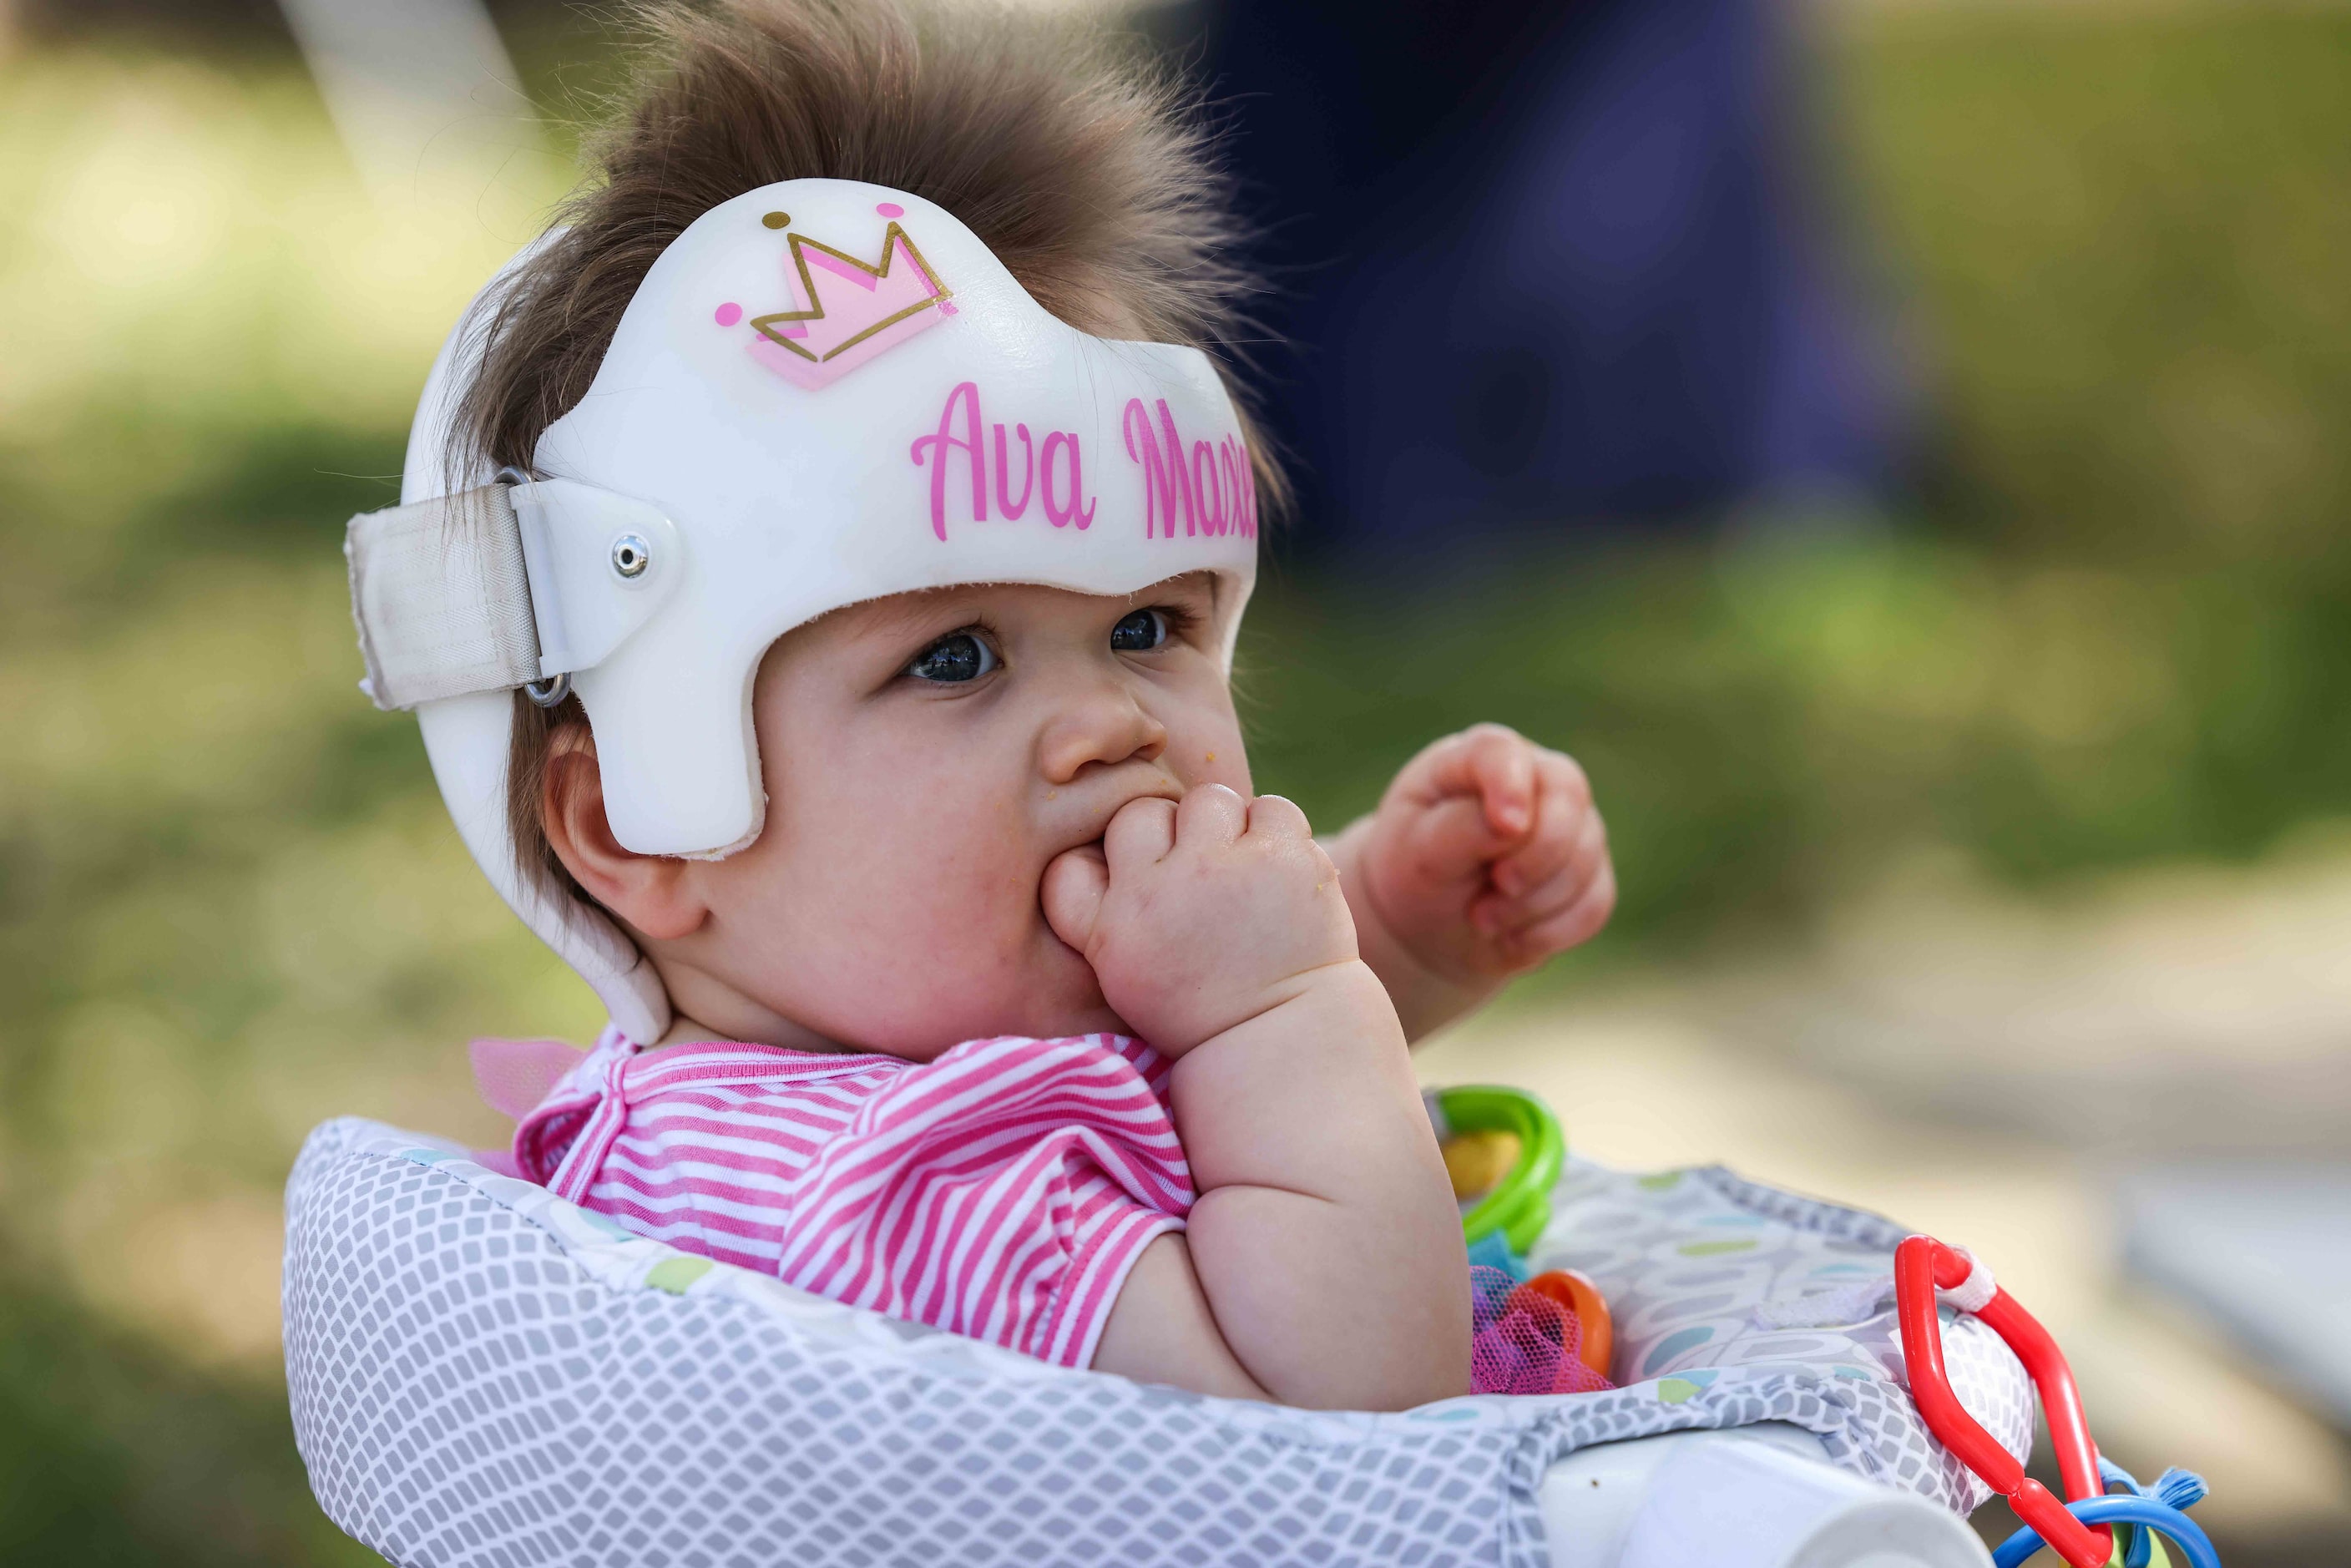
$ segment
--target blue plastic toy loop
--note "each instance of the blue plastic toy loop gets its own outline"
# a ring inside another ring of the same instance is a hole
[[[2151,1529],[2179,1548],[2188,1560],[2188,1568],[2220,1568],[2220,1560],[2204,1531],[2184,1512],[2150,1498],[2139,1496],[2112,1495],[2067,1503],[2067,1510],[2086,1524],[2136,1524]],[[1993,1553],[1994,1568],[2019,1568],[2044,1544],[2037,1532],[2026,1527],[2005,1540]]]

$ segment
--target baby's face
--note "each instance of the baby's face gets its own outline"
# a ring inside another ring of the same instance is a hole
[[[1206,573],[1172,580],[1129,600],[1027,586],[978,587],[903,595],[837,612],[781,639],[761,664],[753,705],[768,808],[762,836],[747,851],[695,870],[711,917],[691,941],[690,963],[747,1001],[844,1046],[925,1060],[967,1039],[998,1034],[1049,1036],[1118,1028],[1086,963],[1050,931],[1040,908],[1040,879],[1056,855],[1095,840],[1127,801],[1218,781],[1249,796],[1250,779],[1220,653],[1232,611]]]

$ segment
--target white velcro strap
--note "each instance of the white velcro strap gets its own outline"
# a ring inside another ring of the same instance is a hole
[[[516,687],[539,678],[539,649],[521,538],[507,486],[491,485],[453,496],[358,516],[349,523],[345,545],[355,619],[367,674],[362,688],[380,709],[396,710],[446,697]]]
[[[1971,1270],[1960,1285],[1938,1291],[1940,1300],[1962,1312],[1972,1313],[1980,1312],[1998,1292],[1999,1288],[1991,1271],[1984,1262],[1964,1249],[1954,1249],[1969,1259]]]
[[[1821,1328],[1863,1322],[1876,1314],[1879,1303],[1895,1294],[1895,1276],[1889,1272],[1843,1286],[1787,1300],[1763,1302],[1752,1308],[1750,1317],[1760,1326],[1774,1329]],[[1938,1301],[1960,1312],[1977,1313],[1990,1303],[1999,1288],[1989,1267],[1965,1249],[1955,1248],[1970,1264],[1970,1272],[1958,1287],[1938,1290]]]
[[[1824,1291],[1755,1305],[1750,1317],[1760,1326],[1771,1329],[1805,1329],[1848,1325],[1865,1322],[1876,1315],[1880,1302],[1894,1293],[1894,1279],[1890,1272]]]

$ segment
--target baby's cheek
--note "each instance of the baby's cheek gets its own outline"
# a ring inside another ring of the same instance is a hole
[[[870,867],[863,897],[880,900],[892,941],[879,966],[873,999],[893,1049],[900,1055],[928,1055],[965,1039],[996,1034],[1040,1032],[1040,1015],[1065,1010],[1074,989],[1091,990],[1091,970],[1044,930],[1034,873],[1018,862],[1024,840],[982,810],[970,812],[968,825],[987,831],[972,834],[924,832],[909,824],[909,837],[922,840],[930,853],[909,858],[894,854]]]
[[[1191,734],[1172,734],[1165,759],[1186,789],[1210,784],[1223,784],[1247,799],[1255,795],[1244,744],[1236,727],[1205,726]]]

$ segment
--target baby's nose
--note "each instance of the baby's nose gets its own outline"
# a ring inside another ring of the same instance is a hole
[[[1155,762],[1165,751],[1167,738],[1165,728],[1122,689],[1096,689],[1076,697],[1053,716],[1040,738],[1040,768],[1049,783],[1058,786],[1073,782],[1091,765],[1112,767],[1129,761]]]

